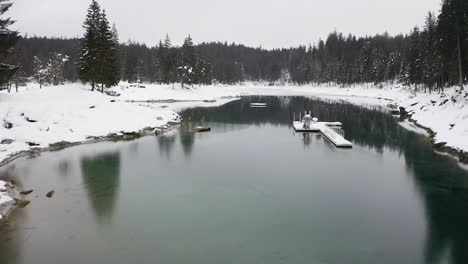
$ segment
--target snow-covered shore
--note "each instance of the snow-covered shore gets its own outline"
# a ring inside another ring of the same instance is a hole
[[[15,202],[13,198],[9,197],[12,196],[8,191],[7,186],[8,188],[9,184],[3,181],[0,181],[0,219],[1,221],[4,216],[4,215],[8,213]]]
[[[125,83],[111,89],[117,97],[90,91],[88,86],[76,83],[60,86],[39,88],[37,84],[30,84],[26,87],[21,87],[19,93],[0,92],[0,115],[2,119],[0,129],[0,166],[22,154],[62,145],[92,142],[99,138],[118,137],[166,127],[169,123],[178,122],[180,117],[176,112],[189,107],[221,105],[236,99],[243,95],[302,96],[311,96],[343,100],[359,105],[368,104],[386,106],[391,103],[405,108],[420,125],[427,127],[436,133],[433,139],[437,142],[445,142],[447,146],[460,151],[468,152],[468,93],[456,93],[456,88],[446,89],[444,94],[433,93],[429,94],[420,93],[415,94],[402,87],[390,86],[382,88],[352,87],[347,88],[299,86],[269,86],[253,84],[226,86],[222,85],[197,87],[186,89],[175,88],[171,85],[146,85],[146,88],[129,87]],[[6,184],[0,181],[0,209],[3,204],[13,202],[2,190]]]

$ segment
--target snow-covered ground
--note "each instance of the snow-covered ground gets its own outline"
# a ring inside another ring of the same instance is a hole
[[[39,89],[38,84],[30,84],[26,87],[20,87],[20,92],[10,94],[5,91],[0,92],[0,163],[22,152],[37,148],[46,148],[55,143],[64,142],[74,143],[85,142],[97,137],[105,137],[112,134],[117,135],[129,132],[138,132],[148,128],[164,127],[169,122],[177,121],[179,117],[176,112],[188,107],[221,105],[244,95],[309,96],[343,100],[360,105],[368,104],[386,106],[390,101],[406,108],[421,125],[431,128],[437,134],[435,138],[436,142],[447,142],[447,146],[468,152],[468,95],[457,93],[455,88],[447,89],[444,95],[435,93],[431,94],[420,93],[416,95],[401,87],[387,86],[382,89],[363,86],[346,88],[332,87],[292,86],[278,86],[272,87],[258,84],[202,86],[191,89],[180,89],[178,85],[148,85],[144,88],[130,87],[124,83],[110,90],[121,95],[117,97],[89,91],[89,86],[77,83]],[[11,200],[1,192],[3,182],[0,182],[0,204]]]

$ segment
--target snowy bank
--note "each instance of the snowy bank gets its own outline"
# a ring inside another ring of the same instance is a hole
[[[126,100],[145,101],[152,101],[173,99],[174,100],[200,100],[215,99],[237,96],[259,95],[270,96],[304,96],[317,97],[344,101],[363,106],[370,105],[386,107],[390,104],[403,108],[409,113],[408,117],[419,125],[432,130],[431,136],[435,142],[454,149],[462,154],[468,152],[468,104],[468,92],[459,92],[457,87],[448,88],[442,93],[434,92],[430,94],[421,92],[414,93],[411,89],[397,85],[387,85],[380,88],[370,85],[355,86],[342,88],[338,87],[318,86],[272,86],[250,83],[240,85],[224,85],[201,87],[193,90],[171,89],[172,86],[148,85],[146,89],[127,89],[125,85],[113,89],[122,94],[122,98]],[[185,102],[185,106],[191,106],[194,102]],[[414,126],[402,125],[406,128],[414,128]]]
[[[8,193],[8,189],[6,188],[10,185],[9,184],[3,181],[0,181],[0,221],[11,209],[15,202],[14,201],[10,196],[12,196],[12,195]]]
[[[129,88],[122,86],[114,88],[122,96],[112,96],[95,92],[91,92],[88,86],[81,84],[70,84],[39,89],[39,84],[29,84],[25,87],[21,87],[19,92],[8,93],[4,91],[0,91],[0,166],[9,162],[23,155],[28,155],[38,151],[54,149],[77,144],[95,142],[99,140],[127,138],[136,137],[144,133],[154,133],[156,129],[167,129],[168,125],[180,122],[180,116],[175,112],[187,107],[202,106],[217,106],[233,100],[229,92],[225,91],[216,93],[216,88],[212,87],[201,88],[196,91],[175,90],[168,86],[158,86],[149,94],[144,93],[150,89]],[[9,204],[13,201],[2,191],[0,197],[0,206]],[[148,100],[159,100],[162,102],[144,103]]]

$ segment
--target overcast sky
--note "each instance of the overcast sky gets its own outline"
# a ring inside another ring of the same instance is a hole
[[[406,33],[416,25],[422,25],[428,11],[439,11],[441,0],[163,0],[98,0],[102,7],[106,9],[109,19],[116,24],[121,41],[133,40],[154,45],[168,33],[175,44],[180,44],[185,36],[190,33],[196,43],[206,41],[224,41],[240,43],[257,47],[274,48],[294,46],[314,43],[320,38],[326,38],[327,34],[335,29],[340,32],[356,34],[360,36],[388,31],[391,34]],[[91,0],[15,0],[9,15],[18,21],[13,27],[28,35],[49,36],[81,37],[83,32],[82,23]]]

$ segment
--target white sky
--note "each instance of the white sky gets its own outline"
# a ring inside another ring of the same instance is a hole
[[[100,5],[105,8],[109,19],[117,25],[121,41],[126,41],[130,39],[150,45],[154,45],[168,33],[174,44],[180,44],[190,32],[195,43],[206,41],[224,41],[240,43],[255,47],[276,48],[310,44],[315,42],[320,38],[324,39],[333,29],[345,33],[352,33],[359,36],[387,32],[391,34],[408,33],[415,25],[423,25],[427,11],[439,12],[441,0],[265,0],[124,0],[99,0]],[[30,35],[64,37],[81,37],[83,32],[82,23],[91,0],[13,0],[14,5],[8,14],[18,22],[12,27]]]

